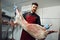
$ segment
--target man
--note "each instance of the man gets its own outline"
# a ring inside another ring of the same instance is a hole
[[[42,26],[44,25],[41,25],[40,18],[36,13],[38,6],[38,4],[36,3],[32,3],[31,12],[25,12],[23,15],[23,16],[28,23],[33,24],[38,24]],[[37,40],[34,38],[28,33],[27,33],[23,28],[21,38],[20,40]],[[50,27],[51,25],[52,24],[48,25],[48,24],[44,26],[46,29],[49,29],[49,25]],[[52,32],[56,32],[52,30],[48,32],[50,33],[48,34],[54,33]],[[43,38],[42,40],[44,40]]]
[[[23,14],[23,16],[28,23],[37,24],[41,25],[40,18],[36,13],[37,7],[38,9],[38,4],[36,3],[32,3],[32,5],[31,12],[27,12]],[[35,40],[35,38],[34,38],[28,33],[23,29],[22,33],[21,38],[20,40]]]

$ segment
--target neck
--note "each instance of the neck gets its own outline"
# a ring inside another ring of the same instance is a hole
[[[37,12],[32,12],[31,10],[31,13],[35,13]]]

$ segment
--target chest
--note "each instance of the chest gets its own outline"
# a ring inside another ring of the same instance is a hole
[[[26,16],[26,20],[30,23],[35,23],[37,18],[37,16],[33,15],[31,15],[27,14]]]

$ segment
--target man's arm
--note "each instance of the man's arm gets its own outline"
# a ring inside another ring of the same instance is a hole
[[[29,13],[25,12],[24,12],[23,16],[25,20],[26,19],[26,15]]]
[[[38,15],[36,22],[38,24],[42,26],[43,27],[45,25],[41,25],[41,21],[39,16]]]

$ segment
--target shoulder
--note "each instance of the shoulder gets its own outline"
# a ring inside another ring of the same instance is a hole
[[[35,15],[39,18],[41,17],[37,14]]]
[[[29,12],[26,11],[22,14],[25,15],[29,13]]]

